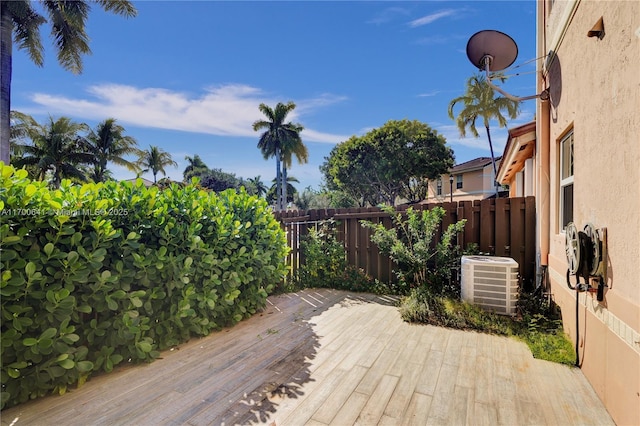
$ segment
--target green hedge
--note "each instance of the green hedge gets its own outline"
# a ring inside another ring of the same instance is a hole
[[[249,316],[264,305],[267,295],[285,275],[286,237],[265,201],[241,192],[228,191],[218,194],[204,191],[193,185],[160,190],[156,187],[146,188],[141,184],[115,183],[76,185],[65,180],[59,190],[50,190],[45,183],[29,181],[25,170],[17,170],[0,162],[0,252],[2,329],[1,340],[2,408],[53,392],[64,393],[69,385],[82,385],[91,374],[98,371],[110,372],[118,363],[151,361],[163,350],[195,336],[201,336]]]

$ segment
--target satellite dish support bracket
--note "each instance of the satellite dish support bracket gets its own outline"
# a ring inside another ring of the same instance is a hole
[[[549,100],[549,92],[547,88],[539,94],[530,96],[520,97],[512,95],[493,83],[491,79],[490,70],[491,61],[494,60],[492,56],[487,54],[481,59],[481,63],[484,65],[484,69],[486,76],[486,80],[490,87],[497,91],[503,95],[507,98],[517,102],[532,99],[539,98],[543,101]]]

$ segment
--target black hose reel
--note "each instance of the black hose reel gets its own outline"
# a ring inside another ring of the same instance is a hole
[[[575,313],[576,331],[575,353],[576,357],[575,365],[580,368],[579,343],[579,292],[596,292],[598,301],[604,301],[604,288],[606,284],[607,238],[606,227],[599,230],[589,223],[579,232],[574,223],[570,222],[565,229],[565,247],[568,265],[566,277],[568,287],[576,292],[576,309]],[[570,281],[570,275],[576,275],[576,286],[572,285]],[[596,287],[591,286],[592,281],[597,283]],[[579,282],[582,277],[583,283]]]
[[[596,292],[598,301],[604,301],[604,289],[606,286],[606,227],[598,230],[591,223],[587,223],[582,231],[579,231],[572,221],[565,227],[565,247],[568,264],[567,277],[567,284],[570,289],[580,291]],[[570,283],[570,275],[575,275],[577,280],[575,287]],[[598,284],[595,286],[590,285],[592,281]]]

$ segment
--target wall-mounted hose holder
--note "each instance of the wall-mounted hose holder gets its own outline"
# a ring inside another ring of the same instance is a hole
[[[565,229],[565,248],[568,265],[566,277],[568,287],[576,292],[576,342],[575,346],[576,358],[576,366],[580,367],[579,348],[579,292],[585,292],[596,293],[596,297],[599,302],[604,301],[604,290],[606,286],[607,258],[607,228],[598,229],[592,224],[588,222],[580,232],[574,223],[570,222]],[[576,285],[572,285],[570,279],[571,274],[576,276]]]

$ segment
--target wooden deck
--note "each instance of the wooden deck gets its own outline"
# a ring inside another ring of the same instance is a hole
[[[81,388],[60,396],[45,397],[2,412],[2,425],[220,425],[243,424],[310,425],[438,424],[451,425],[608,425],[614,423],[580,370],[534,359],[525,344],[508,338],[402,322],[393,298],[321,289],[270,297],[265,311],[237,325],[162,354],[162,358],[149,365],[130,367],[92,379]]]

